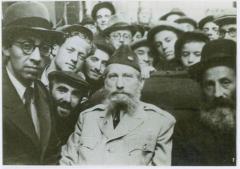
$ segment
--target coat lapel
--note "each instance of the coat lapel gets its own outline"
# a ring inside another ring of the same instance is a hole
[[[4,72],[3,70],[3,113],[4,115],[3,120],[8,120],[12,122],[15,125],[28,137],[29,137],[36,146],[37,147],[39,147],[39,142],[38,138],[34,129],[34,126],[31,117],[31,115],[27,113],[25,107],[16,90],[12,84],[5,70]]]
[[[104,136],[105,134],[106,138],[110,138],[114,129],[113,128],[112,116],[110,115],[106,115],[105,117],[105,114],[103,114],[99,117],[98,124],[100,129]]]
[[[48,99],[46,95],[46,91],[39,86],[38,83],[35,83],[35,97],[37,111],[39,120],[40,128],[40,137],[41,145],[43,153],[45,152],[48,145],[49,140],[51,131],[51,121],[50,108],[48,103]]]

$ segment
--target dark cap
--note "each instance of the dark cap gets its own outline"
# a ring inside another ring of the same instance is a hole
[[[194,26],[195,30],[197,27],[197,22],[193,19],[189,17],[185,16],[183,16],[179,18],[174,21],[174,22],[179,23],[188,23]]]
[[[125,21],[127,20],[122,17],[117,15],[112,15],[110,19],[109,20],[109,25],[103,32],[104,35],[107,36],[112,32],[120,30],[129,30],[132,34],[133,36],[134,30],[134,26],[131,25],[127,22]]]
[[[81,22],[81,26],[82,24],[83,26],[88,24],[92,24],[95,25],[95,21],[89,16],[85,16],[82,20]]]
[[[44,38],[44,39],[56,42],[61,42],[63,39],[63,35],[61,32],[52,30],[52,22],[51,22],[49,13],[46,7],[42,4],[38,2],[29,1],[25,2],[21,1],[23,2],[17,2],[9,6],[4,14],[3,20],[2,25],[3,23],[3,39],[8,38],[13,35],[20,32],[24,32],[25,31],[34,33]]]
[[[89,84],[86,81],[84,75],[80,73],[78,74],[73,72],[67,71],[54,71],[50,73],[49,72],[48,78],[50,82],[50,83],[54,80],[56,79],[62,81],[64,83],[65,83],[76,86],[80,88],[84,88],[87,89],[89,88]]]
[[[201,61],[190,68],[190,73],[194,78],[199,79],[205,70],[211,67],[213,67],[223,65],[231,67],[234,69],[235,69],[236,63],[236,44],[234,41],[226,39],[217,39],[219,40],[214,40],[209,42],[203,47],[201,55]]]
[[[72,24],[74,25],[65,25],[57,28],[58,32],[59,31],[65,32],[63,33],[68,36],[68,34],[70,34],[74,32],[78,32],[84,35],[91,41],[93,40],[93,33],[87,28],[81,25],[77,24]]]
[[[108,62],[108,65],[113,64],[121,64],[130,66],[134,68],[140,72],[140,68],[138,58],[137,56],[128,45],[121,45],[114,53],[111,57]]]
[[[185,16],[185,13],[181,11],[181,10],[177,8],[173,8],[172,10],[159,18],[159,20],[166,20],[168,16],[172,15],[176,14],[174,15]]]
[[[168,30],[176,33],[178,36],[184,32],[184,29],[178,24],[173,22],[165,21],[160,21],[155,25],[157,26],[154,26],[150,29],[148,33],[147,38],[150,43],[153,43],[153,39],[156,33],[157,34],[159,32],[166,30]]]
[[[236,24],[236,22],[237,14],[235,9],[231,9],[227,10],[223,11],[224,12],[220,14],[215,16],[214,22],[218,25],[220,26],[230,24]]]
[[[132,44],[131,42],[131,46],[132,50],[134,50],[140,47],[147,46],[145,47],[150,47],[150,45],[146,38],[142,38],[138,40],[133,42]]]
[[[102,8],[106,8],[110,10],[113,16],[115,13],[115,8],[111,2],[100,2],[96,4],[93,8],[91,15],[94,20],[96,20],[96,14],[98,10]]]
[[[209,42],[209,39],[207,35],[200,31],[199,31],[195,30],[197,31],[187,32],[183,33],[181,37],[176,41],[175,46],[175,54],[176,58],[180,58],[181,56],[181,52],[182,48],[185,43],[195,41],[200,42],[198,41],[202,42],[206,42],[205,43]]]
[[[134,29],[133,35],[135,35],[135,33],[139,31],[140,32],[142,36],[144,36],[145,30],[144,26],[139,24],[135,24],[131,25],[133,26],[133,31]]]
[[[110,56],[112,56],[112,54],[113,54],[115,49],[110,45],[103,41],[102,42],[96,41],[94,41],[94,45],[95,45],[97,49],[103,50],[105,52]]]
[[[214,18],[214,16],[212,15],[208,15],[210,16],[207,16],[201,19],[198,24],[199,25],[199,29],[203,29],[203,26],[208,22],[213,22]]]

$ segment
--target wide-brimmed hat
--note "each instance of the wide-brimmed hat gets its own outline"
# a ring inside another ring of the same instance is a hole
[[[108,62],[108,65],[113,64],[121,64],[125,65],[130,66],[139,71],[139,73],[141,69],[140,68],[138,58],[137,56],[130,47],[129,45],[121,45],[114,53],[110,58]]]
[[[131,31],[132,35],[134,32],[134,26],[133,26],[126,21],[123,17],[115,15],[112,15],[109,21],[109,25],[103,32],[104,35],[107,36],[112,32],[114,31],[123,30],[127,30]]]
[[[213,22],[214,18],[214,16],[212,15],[208,15],[210,16],[207,16],[201,19],[198,24],[199,28],[199,29],[203,29],[203,26],[208,22]]]
[[[214,22],[218,25],[220,26],[228,24],[236,24],[236,16],[237,18],[236,11],[234,10],[225,10],[224,12],[220,14],[215,16]]]
[[[81,88],[88,89],[89,87],[89,85],[87,81],[86,81],[83,72],[82,74],[78,74],[74,72],[68,71],[54,71],[50,73],[49,72],[48,78],[50,83],[54,80],[56,79],[68,84]]]
[[[178,35],[179,35],[184,32],[184,30],[179,24],[167,21],[159,21],[156,25],[151,28],[148,33],[147,38],[150,43],[153,43],[153,39],[156,33],[166,30],[172,31],[176,33]]]
[[[135,49],[143,46],[150,47],[150,45],[147,39],[146,38],[142,38],[137,40],[133,42],[132,42],[130,46],[131,46],[132,50],[136,50]]]
[[[205,42],[205,43],[209,42],[209,39],[207,35],[202,32],[198,30],[194,30],[196,31],[187,32],[183,33],[180,38],[176,41],[175,46],[175,54],[176,58],[180,58],[181,54],[181,52],[183,45],[187,42],[196,41]]]
[[[110,10],[112,13],[113,16],[115,13],[115,8],[111,2],[100,2],[96,4],[93,8],[91,15],[93,19],[96,19],[96,14],[98,10],[102,8],[106,8]]]
[[[202,77],[203,72],[207,69],[213,67],[223,65],[229,66],[235,69],[236,63],[236,44],[234,41],[227,39],[217,39],[219,40],[214,40],[207,43],[203,48],[201,54],[201,61],[192,66],[191,66],[189,71],[192,77],[198,80]]]
[[[193,19],[189,17],[185,16],[183,16],[179,18],[174,21],[174,22],[179,23],[188,23],[194,26],[195,30],[197,27],[197,22]]]
[[[30,32],[38,35],[44,38],[44,39],[56,42],[61,42],[63,39],[63,35],[62,33],[58,31],[52,30],[52,22],[51,22],[49,13],[46,7],[42,4],[38,2],[29,1],[25,2],[21,1],[23,2],[17,2],[13,4],[7,8],[3,18],[2,25],[3,23],[3,41],[6,37],[8,39],[12,37],[18,33]]]
[[[181,16],[185,16],[185,13],[183,12],[178,8],[173,8],[171,11],[165,14],[158,19],[161,20],[166,20],[168,16],[173,15],[173,14]]]
[[[72,25],[65,25],[57,28],[58,31],[60,31],[64,32],[65,35],[71,34],[73,32],[78,32],[84,35],[91,41],[93,40],[93,35],[92,31],[85,27],[79,24],[74,24]]]

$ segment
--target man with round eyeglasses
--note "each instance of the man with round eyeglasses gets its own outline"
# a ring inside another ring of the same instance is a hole
[[[223,39],[228,39],[232,40],[236,42],[237,40],[237,33],[236,16],[236,12],[231,10],[232,11],[225,11],[225,14],[221,15],[222,16],[217,16],[214,21],[219,27],[219,37]]]
[[[51,45],[62,41],[63,35],[61,32],[53,31],[47,8],[43,4],[34,2],[17,2],[7,8],[3,20],[3,50],[2,52],[4,57],[3,72],[3,84],[2,82],[3,97],[3,164],[14,165],[17,165],[56,164],[59,150],[60,143],[55,131],[54,124],[52,104],[47,91],[43,85],[38,79],[40,75],[41,70],[46,58],[48,58],[51,52]]]

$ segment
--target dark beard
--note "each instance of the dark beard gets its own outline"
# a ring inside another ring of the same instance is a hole
[[[132,95],[128,93],[121,92],[117,92],[109,93],[107,90],[108,94],[107,97],[103,103],[104,104],[106,105],[107,115],[114,114],[118,112],[122,111],[125,113],[133,114],[136,110],[140,101],[141,92],[139,88],[139,92],[138,90],[135,95]]]
[[[227,132],[235,130],[236,124],[236,110],[235,103],[232,101],[228,99],[218,98],[220,99],[215,99],[210,103],[204,103],[202,106],[200,113],[200,120],[210,127],[210,128],[223,132]]]

